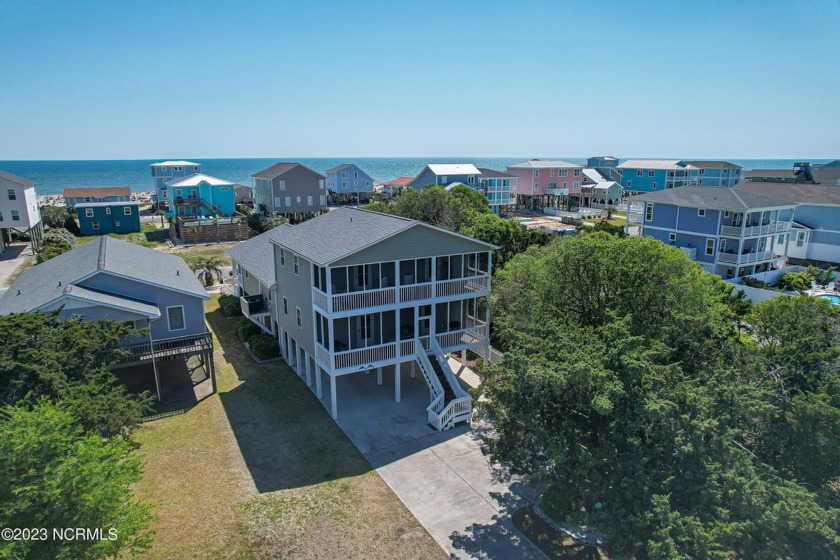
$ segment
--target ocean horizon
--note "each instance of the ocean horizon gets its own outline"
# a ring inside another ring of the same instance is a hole
[[[202,164],[202,173],[250,186],[252,182],[250,175],[281,161],[293,161],[301,163],[321,173],[343,163],[354,163],[367,172],[378,184],[402,176],[416,176],[427,163],[471,163],[477,166],[504,171],[507,166],[534,158],[524,157],[354,157],[326,158],[191,158],[187,160]],[[154,191],[150,165],[164,159],[138,159],[134,160],[16,160],[0,161],[0,169],[37,182],[36,190],[39,195],[61,195],[64,188],[75,187],[128,186],[135,192]],[[741,166],[746,170],[761,168],[778,169],[790,169],[795,162],[825,163],[832,160],[803,158],[789,159],[682,158],[687,159],[722,159]],[[586,157],[539,157],[539,159],[559,159],[581,164],[585,163]]]

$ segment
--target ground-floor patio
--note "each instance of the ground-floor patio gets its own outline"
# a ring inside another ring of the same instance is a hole
[[[158,374],[160,381],[160,402],[165,404],[176,402],[194,403],[201,400],[213,392],[211,380],[200,363],[198,357],[192,357],[188,359],[182,358],[161,361],[157,363]],[[118,380],[126,386],[130,392],[138,393],[149,391],[154,394],[156,390],[154,366],[150,363],[146,364],[121,368],[114,370]]]

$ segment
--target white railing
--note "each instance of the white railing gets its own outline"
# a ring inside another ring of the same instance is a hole
[[[569,195],[569,188],[546,188],[545,193],[549,195],[560,196]]]
[[[725,263],[733,263],[737,262],[738,255],[733,253],[729,253],[719,252],[718,255],[718,261]]]
[[[696,260],[696,255],[697,249],[695,248],[691,248],[685,247],[680,249],[692,260]]]
[[[627,223],[632,224],[641,224],[643,220],[641,219],[643,218],[642,214],[632,212],[627,215],[627,220],[626,218]]]
[[[368,365],[378,361],[382,361],[392,359],[396,357],[397,347],[397,343],[388,343],[375,346],[335,353],[334,357],[336,370],[364,365]]]
[[[478,276],[472,277],[456,279],[438,282],[436,286],[436,296],[446,296],[462,294],[473,292],[486,290],[489,284],[489,280],[488,276]]]
[[[313,287],[313,304],[317,306],[326,311],[329,311],[328,302],[328,295],[318,289]]]
[[[332,296],[332,311],[337,312],[392,304],[396,302],[396,289],[392,287],[373,290],[362,291]]]
[[[427,408],[427,415],[428,423],[439,431],[443,431],[440,423],[440,419],[439,415],[442,411],[444,407],[443,403],[444,399],[444,394],[442,393],[435,397]]]
[[[766,260],[771,260],[776,258],[775,252],[769,251],[764,251],[762,252],[744,253],[742,254],[718,253],[718,261],[725,263],[733,263],[748,264]]]
[[[443,408],[443,403],[444,391],[439,379],[437,377],[425,351],[420,351],[415,354],[417,361],[419,362],[421,371],[426,381],[430,391],[430,398],[431,404],[427,410],[434,410],[438,414]],[[419,339],[415,347],[421,347]],[[439,402],[436,406],[435,404],[439,399]]]
[[[432,287],[432,282],[427,283],[402,286],[400,286],[400,301],[405,302],[427,299],[431,299]]]
[[[745,237],[764,235],[788,231],[790,228],[790,222],[769,222],[771,223],[760,225],[743,227],[743,233]],[[741,237],[742,226],[731,226],[721,225],[721,234],[729,236]]]
[[[431,349],[439,363],[449,384],[457,398],[468,397],[469,395],[461,386],[450,366],[444,352],[434,339],[431,342]]]
[[[440,347],[449,351],[458,347],[464,347],[476,345],[485,341],[486,337],[486,330],[484,325],[478,326],[440,334],[436,336],[437,340],[436,342]]]
[[[443,431],[453,427],[456,422],[464,420],[469,420],[472,416],[472,398],[469,396],[454,399],[448,403],[444,409],[437,416],[433,425],[438,431]]]
[[[399,343],[399,356],[407,356],[415,354],[415,340],[404,340]]]

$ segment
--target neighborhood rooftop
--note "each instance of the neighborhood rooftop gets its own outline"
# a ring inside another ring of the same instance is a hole
[[[68,252],[57,256],[23,272],[0,299],[0,313],[28,312],[39,308],[66,294],[77,295],[81,293],[89,299],[91,290],[70,285],[99,271],[107,272],[119,277],[131,278],[153,285],[159,285],[207,299],[207,294],[194,274],[180,257],[106,236],[101,236]]]
[[[35,182],[7,172],[0,170],[0,178],[26,187],[33,186],[36,184]]]
[[[171,160],[152,164],[153,167],[158,166],[197,166],[201,164],[193,162],[182,160]]]
[[[71,198],[94,197],[99,198],[113,196],[131,196],[131,188],[127,186],[112,186],[110,187],[82,187],[74,188],[70,187],[62,189],[64,198]]]
[[[352,166],[355,165],[350,163],[345,163],[326,170],[327,173],[337,172]]]
[[[828,185],[821,185],[802,183],[745,182],[744,182],[739,184],[735,188],[742,192],[748,192],[770,197],[787,202],[802,204],[836,205],[840,206],[840,187]],[[840,222],[840,215],[837,220]]]
[[[167,182],[166,184],[171,187],[194,187],[198,186],[202,183],[206,183],[210,185],[218,186],[223,185],[231,185],[232,183],[227,180],[221,179],[200,173],[196,173],[182,178],[176,178]]]
[[[630,159],[618,165],[619,169],[684,169],[691,166],[686,165],[684,161],[678,160],[644,159]]]
[[[384,185],[391,186],[406,186],[413,181],[414,177],[408,176],[403,176],[393,180],[383,183]]]
[[[504,172],[491,169],[487,168],[480,168],[479,166],[478,170],[483,178],[514,178],[515,176]]]
[[[271,241],[291,250],[318,265],[326,266],[335,261],[352,254],[392,236],[397,233],[415,227],[423,227],[445,231],[430,225],[411,219],[354,208],[343,207],[331,211],[318,217],[294,226],[286,224],[269,231]],[[477,240],[469,239],[477,244],[490,248],[495,246]],[[460,234],[446,231],[447,234],[462,237]]]
[[[292,169],[298,166],[303,167],[320,175],[322,175],[299,163],[291,162],[280,162],[264,170],[258,172],[251,175],[252,178],[268,179],[272,179],[287,172]]]
[[[466,175],[471,174],[475,175],[479,174],[479,170],[472,164],[429,164],[428,167],[435,175]]]
[[[275,230],[270,230],[244,242],[235,245],[226,251],[229,256],[266,286],[270,287],[276,285],[271,233]]]
[[[523,162],[509,166],[509,168],[514,168],[518,169],[525,168],[567,168],[582,167],[581,165],[561,160],[544,160],[535,159]]]
[[[145,202],[139,201],[108,201],[106,202],[82,202],[75,205],[76,208],[100,207],[129,206],[139,206]]]
[[[703,168],[736,168],[740,166],[734,164],[726,161],[708,160],[693,160],[689,161],[687,160],[683,162],[694,167]]]
[[[691,185],[661,191],[641,194],[629,198],[629,202],[646,202],[668,204],[685,207],[696,208],[739,210],[746,210],[758,208],[771,208],[787,206],[790,204],[783,200],[745,190],[739,187],[729,188],[715,188]]]

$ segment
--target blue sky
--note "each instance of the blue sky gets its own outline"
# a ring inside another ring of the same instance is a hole
[[[0,159],[102,159],[170,157],[469,156],[585,156],[597,153],[643,157],[840,158],[840,0],[789,2],[597,2],[524,1],[252,2],[88,2],[0,1]]]

